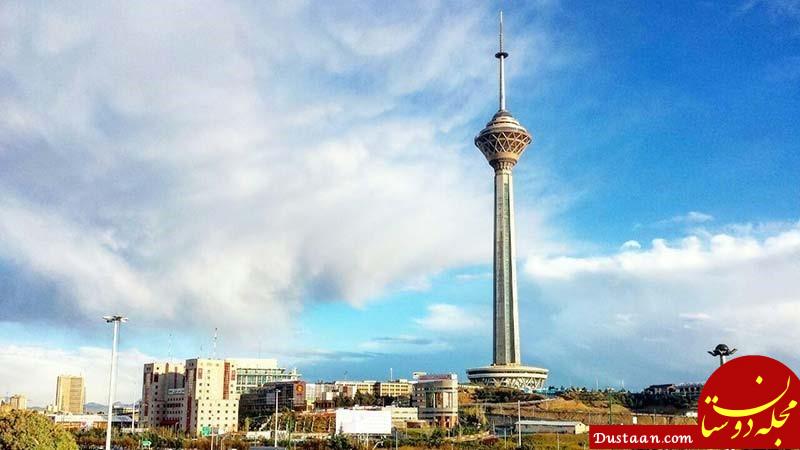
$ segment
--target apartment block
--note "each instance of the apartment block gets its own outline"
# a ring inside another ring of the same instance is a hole
[[[64,375],[59,375],[57,379],[55,406],[55,411],[73,414],[83,414],[85,402],[85,384],[82,376]]]

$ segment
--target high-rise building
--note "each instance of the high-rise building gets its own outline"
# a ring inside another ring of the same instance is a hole
[[[511,114],[506,108],[504,62],[508,55],[503,48],[503,24],[501,12],[500,18],[499,51],[494,55],[499,61],[499,109],[475,139],[475,144],[483,154],[494,171],[494,262],[493,279],[494,283],[493,316],[493,363],[489,366],[470,369],[466,372],[470,380],[476,384],[512,387],[526,390],[543,388],[549,372],[545,369],[522,365],[520,356],[517,281],[514,229],[513,183],[512,170],[528,144],[532,141],[532,136]]]
[[[417,408],[419,419],[427,421],[438,427],[451,428],[458,424],[458,382],[456,374],[441,374],[439,375],[426,375],[420,376],[414,386],[414,404]]]
[[[57,379],[55,406],[56,411],[74,414],[83,414],[85,401],[85,386],[83,376],[61,375]]]
[[[192,435],[199,435],[205,430],[213,429],[214,433],[237,431],[240,395],[272,382],[296,381],[299,376],[296,370],[290,371],[278,367],[275,359],[212,359],[196,358],[187,360],[182,364],[161,362],[145,364],[143,372],[141,423],[145,427],[164,426],[173,426]]]
[[[192,435],[199,435],[204,428],[223,433],[238,430],[238,407],[239,395],[236,391],[236,366],[227,360],[195,358],[186,361],[186,372],[185,395],[183,415],[184,424],[182,429]]]
[[[142,395],[142,401],[139,409],[141,426],[148,427],[162,426],[169,427],[180,423],[184,404],[183,399],[185,391],[185,365],[181,363],[160,362],[144,364]]]

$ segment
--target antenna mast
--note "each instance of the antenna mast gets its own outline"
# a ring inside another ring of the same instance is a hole
[[[213,359],[216,359],[217,357],[217,328],[216,326],[214,330],[213,343]]]
[[[504,51],[503,46],[504,41],[503,38],[503,14],[500,10],[499,21],[499,51],[494,55],[499,61],[499,110],[504,111],[506,110],[505,79],[504,70],[504,60],[508,57],[508,53]]]

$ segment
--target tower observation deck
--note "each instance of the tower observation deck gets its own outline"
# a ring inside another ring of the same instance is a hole
[[[499,109],[475,139],[475,144],[494,170],[494,204],[493,337],[493,361],[491,365],[466,370],[471,382],[483,385],[511,387],[526,390],[543,389],[548,373],[547,369],[521,365],[520,349],[516,260],[514,230],[513,184],[512,170],[532,138],[531,134],[516,120],[506,108],[504,62],[508,56],[503,47],[503,20],[500,12],[499,50],[495,55],[499,62]]]

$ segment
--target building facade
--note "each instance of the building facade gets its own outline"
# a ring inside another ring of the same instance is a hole
[[[85,402],[85,385],[83,376],[61,375],[57,377],[55,405],[55,411],[72,414],[83,414]]]
[[[238,431],[238,421],[239,395],[236,391],[236,366],[227,360],[195,358],[186,361],[185,375],[186,379],[184,398],[184,408],[182,412],[183,430],[191,435],[199,435],[203,430],[209,428],[215,432],[221,433]]]
[[[335,381],[334,383],[339,394],[343,396],[352,398],[355,397],[356,393],[367,394],[373,394],[374,390],[375,380],[367,380],[363,381]]]
[[[306,411],[309,405],[306,395],[306,381],[297,380],[295,381],[286,381],[269,383],[258,388],[254,389],[247,393],[241,394],[239,408],[239,416],[242,421],[246,416],[251,418],[269,416],[275,413],[277,405],[278,411],[290,410],[293,411]]]
[[[458,424],[458,382],[456,374],[444,374],[440,375],[428,375],[420,376],[414,386],[414,404],[417,408],[419,419],[427,421],[433,425],[444,428],[452,428]]]
[[[273,359],[248,359],[240,358],[238,359],[228,359],[236,368],[237,393],[241,394],[249,392],[254,389],[273,382],[286,381],[295,381],[300,379],[300,375],[295,368],[290,371],[285,368],[278,367],[277,360]]]
[[[240,395],[256,389],[262,385],[269,385],[269,379],[285,380],[300,377],[296,370],[290,372],[277,366],[275,359],[218,359],[196,358],[187,360],[182,364],[159,362],[145,364],[143,369],[142,402],[140,410],[142,427],[168,426],[195,436],[211,429],[215,433],[238,431]],[[305,400],[305,392],[300,396]]]
[[[180,422],[183,405],[183,395],[185,391],[185,365],[180,363],[161,362],[163,363],[149,363],[144,365],[143,375],[142,400],[140,407],[140,424],[145,427],[153,427],[157,426],[170,427],[174,426]]]
[[[397,381],[375,382],[373,386],[373,394],[378,397],[406,397],[411,395],[413,390],[413,386],[408,380],[395,380]]]

